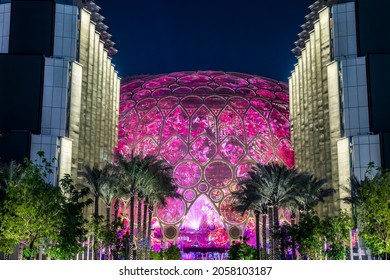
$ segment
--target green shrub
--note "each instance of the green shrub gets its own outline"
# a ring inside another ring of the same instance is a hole
[[[163,252],[163,256],[165,260],[181,260],[181,253],[179,247],[177,245],[173,244],[167,249]]]
[[[246,244],[242,243],[238,243],[231,246],[228,252],[228,259],[231,260],[255,260],[256,258],[256,249]]]

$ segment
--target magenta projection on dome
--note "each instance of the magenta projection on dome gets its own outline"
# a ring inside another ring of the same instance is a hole
[[[181,247],[228,247],[230,242],[245,234],[250,239],[249,243],[254,244],[254,229],[252,216],[247,212],[243,217],[232,210],[231,191],[235,189],[237,183],[246,173],[255,162],[266,163],[272,161],[284,163],[289,166],[293,166],[293,153],[290,141],[288,99],[288,86],[284,83],[261,77],[238,73],[228,73],[217,71],[199,71],[195,72],[180,72],[162,75],[133,77],[124,82],[121,88],[119,135],[118,151],[126,155],[133,150],[137,153],[152,154],[166,160],[174,169],[174,178],[179,187],[182,198],[169,200],[167,208],[157,208],[153,222],[154,234],[151,239],[155,249],[159,249],[162,238],[168,242],[175,242]]]

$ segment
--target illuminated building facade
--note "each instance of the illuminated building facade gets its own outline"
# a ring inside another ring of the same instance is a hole
[[[198,71],[196,72],[180,72],[162,75],[131,77],[123,81],[121,88],[118,151],[124,154],[137,153],[156,155],[173,166],[175,181],[178,185],[182,199],[170,199],[166,208],[156,208],[151,240],[155,250],[174,242],[184,251],[183,258],[192,258],[190,248],[209,251],[213,248],[220,248],[219,252],[224,252],[224,248],[228,248],[232,241],[238,241],[243,236],[248,237],[250,244],[255,245],[254,220],[248,213],[241,215],[232,210],[232,201],[231,192],[235,190],[237,182],[251,167],[255,162],[265,163],[273,161],[293,166],[293,152],[291,148],[288,102],[288,88],[286,84],[269,79],[240,73],[227,73],[219,71]],[[289,219],[282,212],[281,219]]]
[[[386,35],[390,27],[387,17],[390,6],[387,1],[358,0],[354,1],[323,1],[315,1],[310,7],[311,13],[306,16],[307,20],[293,50],[298,60],[289,80],[291,125],[292,139],[295,155],[295,166],[302,171],[308,171],[321,178],[326,178],[338,192],[317,210],[321,216],[335,215],[338,210],[346,207],[339,200],[346,195],[342,187],[348,186],[350,176],[354,175],[359,179],[363,179],[369,163],[373,162],[378,166],[390,168],[390,121],[387,117],[389,98],[386,74],[390,65],[390,38]]]
[[[26,156],[36,160],[38,151],[44,151],[47,159],[56,158],[50,180],[55,185],[65,173],[71,174],[76,182],[81,179],[85,164],[91,165],[113,159],[114,148],[117,143],[117,130],[120,81],[109,56],[116,54],[106,26],[101,20],[105,19],[99,13],[99,7],[92,1],[73,1],[69,0],[47,1],[0,0],[0,83],[2,87],[0,94],[0,157],[2,162],[8,162],[12,159],[21,162]]]

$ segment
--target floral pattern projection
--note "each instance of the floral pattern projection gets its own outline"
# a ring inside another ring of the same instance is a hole
[[[270,161],[281,162],[293,167],[293,153],[290,142],[288,100],[288,86],[284,83],[261,77],[238,73],[228,73],[216,71],[199,71],[195,72],[180,72],[162,75],[130,77],[122,83],[121,92],[118,152],[126,154],[133,150],[137,153],[152,154],[166,160],[174,169],[174,177],[183,199],[170,199],[166,208],[157,208],[153,219],[152,244],[155,251],[171,243],[177,243],[182,249],[197,248],[204,251],[208,248],[212,251],[216,248],[228,248],[233,241],[239,241],[241,237],[249,238],[249,244],[255,245],[254,220],[251,213],[239,214],[233,211],[231,194],[236,188],[237,182],[242,178],[255,162],[266,163]],[[185,257],[195,258],[188,249]]]

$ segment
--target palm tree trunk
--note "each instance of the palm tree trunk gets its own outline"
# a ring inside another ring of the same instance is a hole
[[[129,255],[129,238],[127,232],[124,236],[124,259],[127,260],[130,258]]]
[[[274,241],[273,218],[274,211],[273,213],[273,207],[269,207],[268,214],[268,218],[269,236],[269,246],[270,250],[269,259],[274,260],[275,258],[274,249],[275,249],[274,245]]]
[[[146,258],[146,237],[147,223],[148,205],[148,201],[144,201],[143,210],[143,226],[142,235],[142,239],[144,243],[144,245],[142,251],[142,259],[145,260]]]
[[[297,250],[296,246],[296,242],[294,237],[293,236],[291,241],[292,243],[292,259],[295,260],[297,259],[296,248]],[[291,214],[291,226],[294,227],[296,223],[296,212],[293,210]]]
[[[152,204],[149,204],[149,211],[148,216],[149,214],[148,221],[148,231],[146,243],[146,257],[149,261],[150,257],[151,249],[150,243],[151,237],[151,228],[152,216],[154,208]]]
[[[254,211],[255,216],[256,228],[256,259],[259,260],[260,260],[260,231],[259,227],[260,221],[260,212],[258,211]]]
[[[109,229],[111,221],[111,205],[106,205],[106,223],[107,229]]]
[[[99,243],[97,239],[95,237],[94,240],[94,246],[95,250],[94,255],[94,260],[99,260],[99,254],[100,256],[99,251],[101,250],[101,246],[99,246]]]
[[[106,226],[107,234],[110,230],[111,214],[111,205],[106,205],[106,222],[107,222]],[[104,256],[106,260],[110,259],[109,250],[109,245],[107,241],[106,240],[105,248],[105,252]]]
[[[115,221],[116,221],[118,217],[119,205],[119,199],[116,199],[114,205],[114,209],[115,209],[114,213],[114,217]]]
[[[278,205],[275,205],[273,209],[274,213],[273,214],[274,221],[273,219],[273,227],[274,235],[279,229],[279,218],[278,211],[279,209]],[[279,245],[280,241],[275,238],[273,243],[274,247],[274,259],[278,260],[279,258],[280,260],[280,254]]]
[[[95,195],[94,208],[94,213],[96,219],[99,215],[99,195]]]
[[[130,192],[130,206],[129,226],[129,258],[130,260],[134,260],[134,211],[135,201],[134,187],[132,187],[132,189]]]
[[[263,213],[262,216],[262,220],[263,226],[262,224],[263,241],[263,248],[264,258],[267,259],[267,232],[266,223],[267,215]]]
[[[136,259],[139,260],[141,259],[142,241],[141,229],[142,211],[142,199],[139,195],[138,197],[137,214],[137,242]]]
[[[128,210],[128,204],[130,200],[131,199],[127,199],[121,198],[123,204],[122,211],[122,215],[127,217],[127,218],[129,229],[130,231],[130,224],[129,222],[131,209]],[[130,259],[129,250],[129,243],[130,239],[129,236],[129,232],[127,232],[127,228],[124,237],[124,259],[126,260]]]

